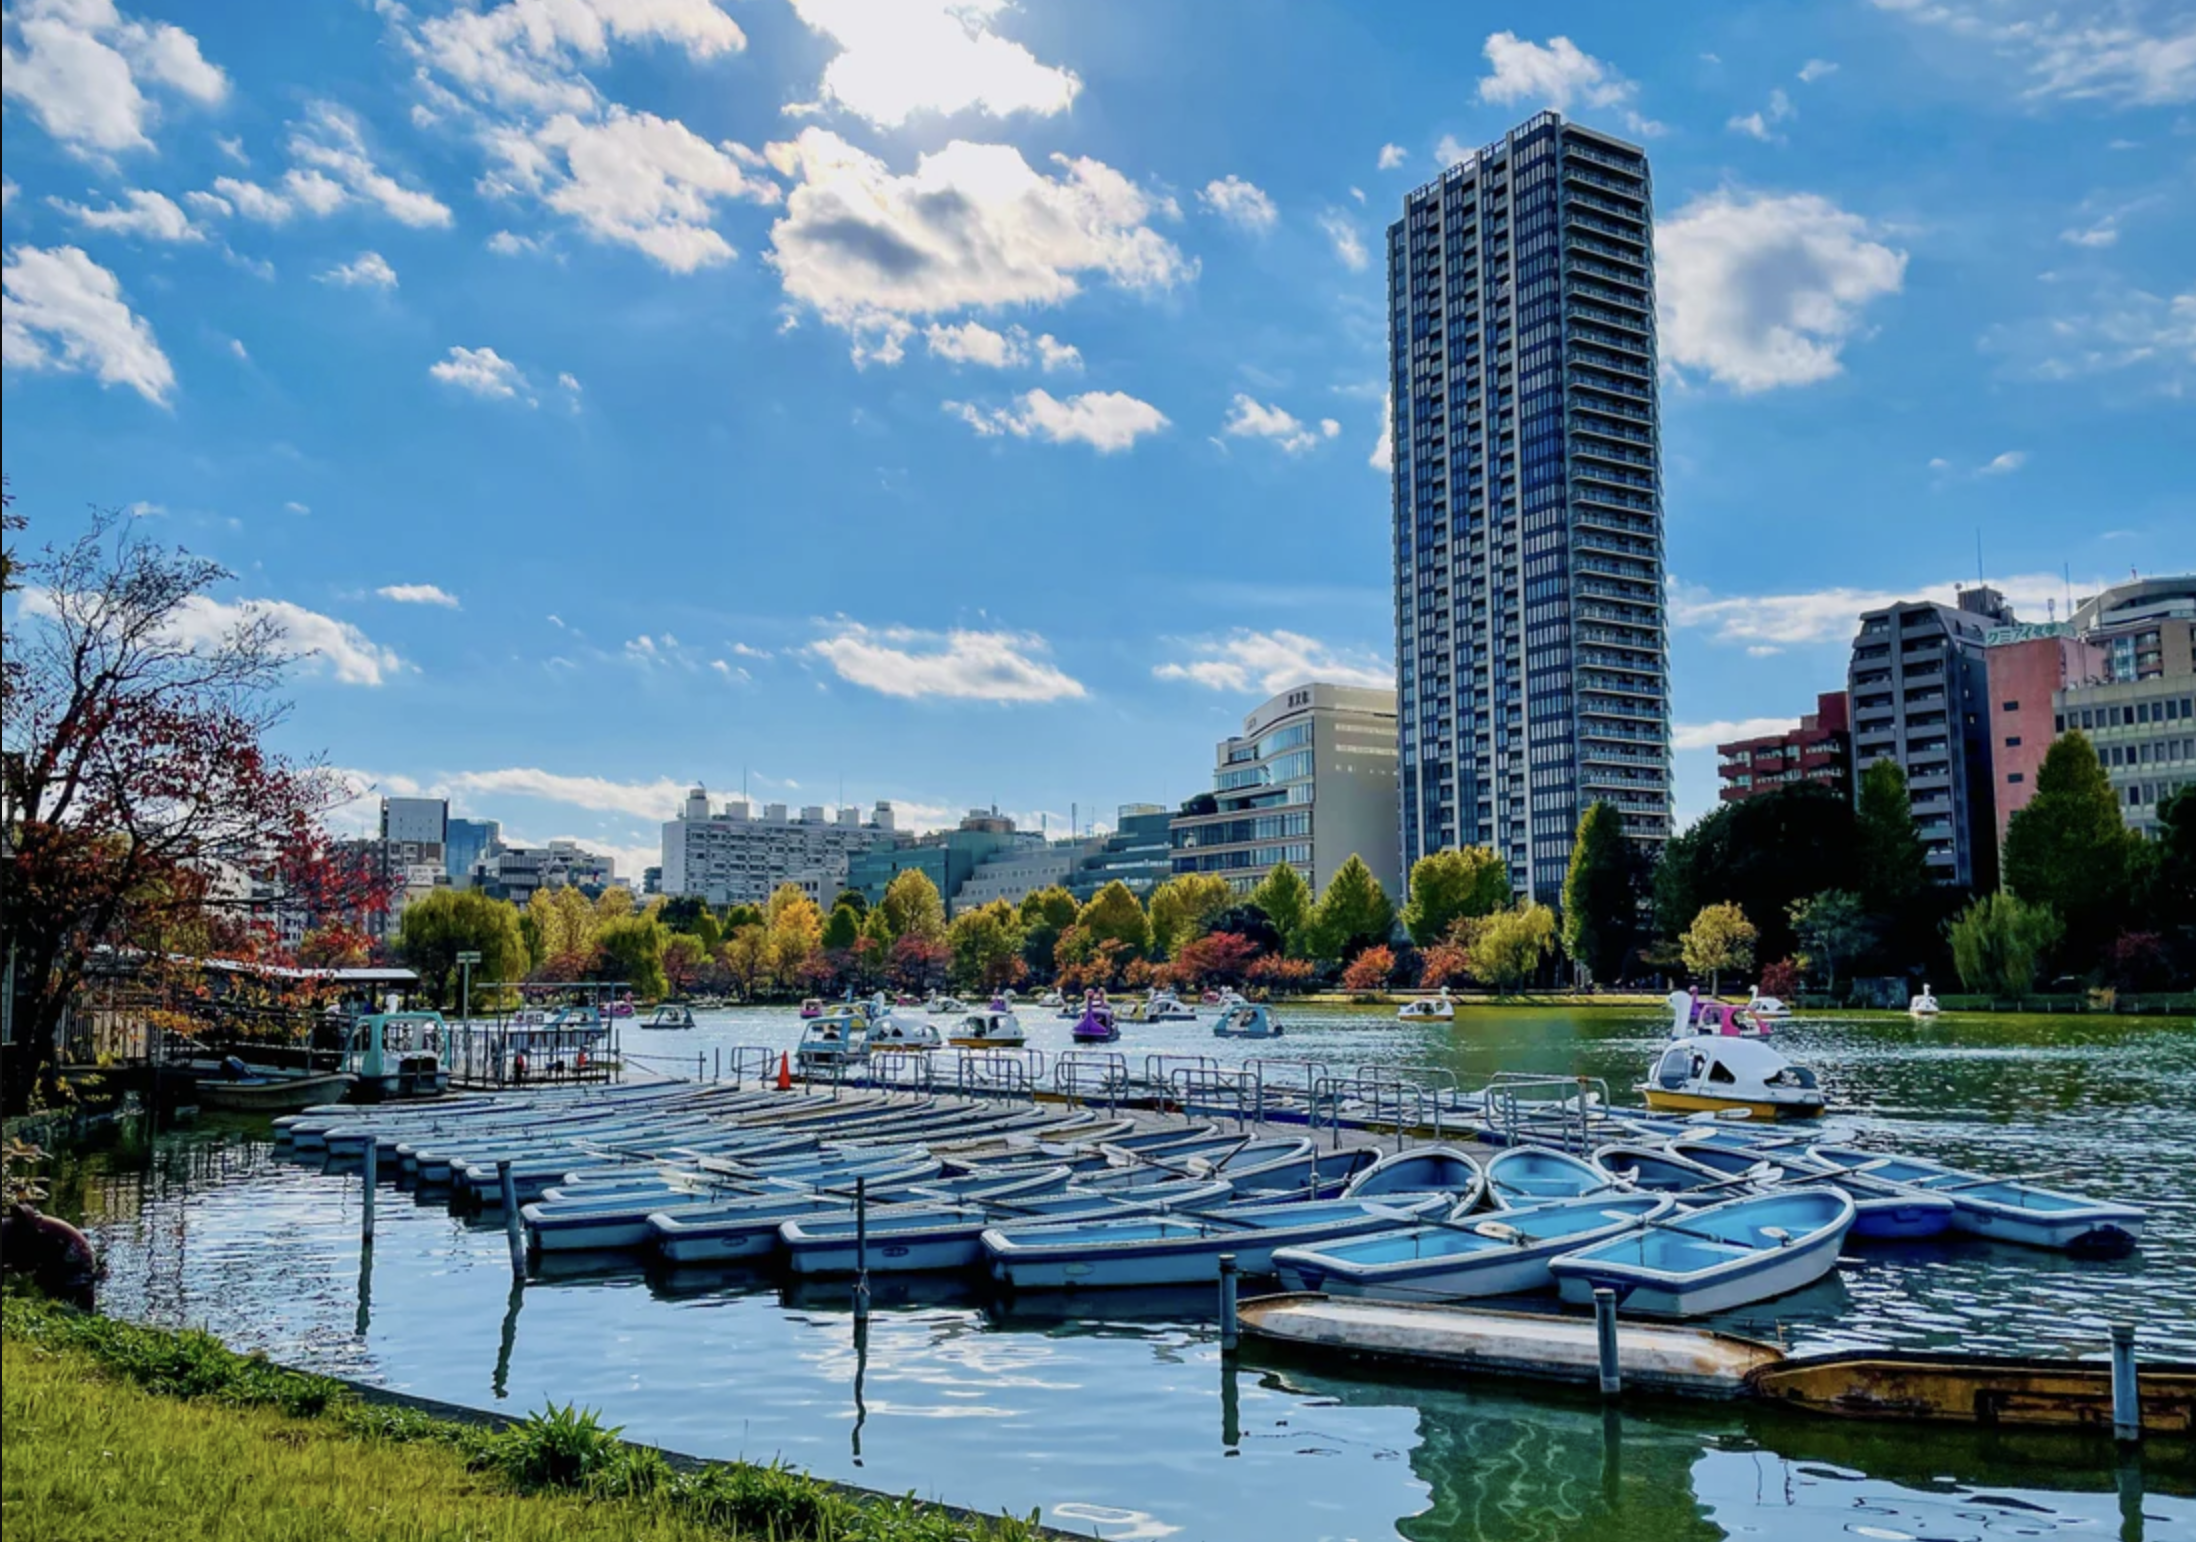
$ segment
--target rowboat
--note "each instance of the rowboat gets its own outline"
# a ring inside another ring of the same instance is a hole
[[[1276,1248],[1311,1244],[1393,1227],[1399,1211],[1414,1218],[1439,1206],[1438,1199],[1406,1200],[1393,1208],[1353,1200],[1241,1205],[1150,1218],[989,1229],[982,1236],[995,1279],[1017,1290],[1191,1284],[1217,1279],[1221,1253],[1234,1254],[1241,1274],[1269,1274]]]
[[[1620,1310],[1639,1314],[1683,1318],[1732,1309],[1800,1289],[1832,1271],[1855,1214],[1852,1199],[1841,1190],[1826,1187],[1782,1190],[1766,1195],[1750,1195],[1648,1223],[1644,1228],[1556,1258],[1549,1266],[1565,1301],[1589,1305],[1596,1288],[1614,1288]]]
[[[1566,1152],[1540,1146],[1516,1146],[1503,1149],[1490,1159],[1484,1171],[1488,1190],[1503,1205],[1527,1204],[1555,1198],[1571,1198],[1615,1188],[1610,1177],[1590,1162]]]
[[[1477,1163],[1457,1148],[1438,1144],[1386,1155],[1352,1178],[1343,1192],[1345,1198],[1390,1200],[1402,1195],[1439,1194],[1448,1197],[1457,1216],[1472,1210],[1486,1193],[1486,1177]]]
[[[743,1206],[780,1197],[804,1200],[809,1207],[846,1208],[855,1178],[889,1195],[894,1185],[906,1185],[937,1176],[941,1168],[934,1158],[900,1155],[818,1169],[740,1191],[698,1180],[674,1185],[668,1192],[637,1191],[603,1196],[540,1201],[522,1207],[521,1214],[531,1245],[539,1251],[590,1251],[638,1248],[651,1242],[655,1221],[668,1216],[694,1220],[740,1211]]]
[[[1532,1292],[1552,1287],[1551,1261],[1562,1255],[1625,1233],[1672,1211],[1674,1202],[1660,1194],[1566,1199],[1465,1220],[1460,1207],[1447,1224],[1415,1226],[1308,1248],[1285,1248],[1274,1253],[1274,1267],[1285,1289],[1405,1300],[1446,1300]]]
[[[2138,1206],[2097,1200],[2046,1188],[2018,1179],[1998,1179],[1957,1170],[1923,1158],[1893,1157],[1849,1147],[1818,1145],[1807,1148],[1811,1157],[1861,1179],[1949,1199],[1956,1206],[1952,1229],[1991,1239],[2096,1256],[2117,1256],[2132,1249],[2141,1236],[2147,1214]]]
[[[1613,1182],[1634,1190],[1679,1194],[1715,1186],[1727,1198],[1735,1178],[1766,1180],[1778,1175],[1777,1168],[1750,1153],[1717,1153],[1737,1158],[1737,1167],[1720,1167],[1673,1149],[1619,1142],[1597,1147],[1591,1161]]]
[[[348,1073],[324,1073],[289,1075],[276,1073],[233,1077],[202,1076],[197,1082],[195,1096],[202,1107],[224,1111],[269,1115],[292,1113],[343,1095],[354,1083]]]
[[[1679,1158],[1735,1175],[1742,1173],[1757,1180],[1753,1186],[1762,1190],[1777,1184],[1826,1185],[1844,1190],[1855,1202],[1856,1218],[1850,1235],[1857,1240],[1924,1240],[1942,1235],[1953,1227],[1958,1208],[1951,1199],[1874,1181],[1808,1155],[1799,1148],[1747,1148],[1689,1141],[1680,1142],[1672,1149]],[[1764,1168],[1770,1177],[1761,1179]]]

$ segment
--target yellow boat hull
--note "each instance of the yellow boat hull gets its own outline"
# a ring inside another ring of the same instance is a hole
[[[1740,1098],[1724,1098],[1701,1094],[1671,1091],[1651,1086],[1643,1089],[1644,1101],[1650,1109],[1672,1112],[1687,1112],[1747,1110],[1751,1117],[1770,1120],[1819,1117],[1824,1111],[1824,1104],[1790,1104]]]

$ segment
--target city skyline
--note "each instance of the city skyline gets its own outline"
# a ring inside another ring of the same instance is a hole
[[[1798,15],[1645,16],[1614,5],[1535,13],[1299,9],[1279,35],[1239,8],[894,7],[677,4],[603,33],[526,33],[494,5],[470,28],[429,10],[236,16],[126,3],[114,21],[33,0],[8,17],[6,470],[35,542],[73,530],[86,503],[118,508],[239,572],[222,604],[259,604],[312,648],[281,742],[360,772],[377,793],[439,792],[526,843],[571,836],[634,862],[697,778],[719,799],[893,806],[919,828],[993,801],[1031,825],[1205,790],[1212,749],[1258,701],[1307,678],[1366,684],[1393,668],[1383,235],[1410,189],[1544,109],[1645,147],[1655,168],[1677,822],[1716,805],[1714,743],[1792,723],[1843,676],[1861,612],[1987,577],[2028,621],[2109,581],[2192,565],[2185,395],[2196,374],[2185,116],[2196,87],[2162,7],[2077,35],[2036,7],[1849,6]],[[132,90],[103,91],[62,66],[72,56],[111,61]],[[1279,112],[1273,81],[1319,82],[1319,112]]]

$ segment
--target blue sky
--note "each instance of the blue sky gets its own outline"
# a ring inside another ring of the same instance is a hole
[[[436,787],[526,839],[573,835],[637,860],[686,781],[792,803],[893,800],[918,824],[982,803],[1051,819],[1192,793],[1239,715],[1301,674],[1381,679],[1393,652],[1383,420],[1382,231],[1408,188],[1544,105],[1647,145],[1656,181],[1680,815],[1713,802],[1712,742],[1838,686],[1854,614],[1985,570],[2034,613],[2062,589],[2195,560],[2196,20],[2185,6],[1917,0],[1672,7],[712,0],[269,6],[19,0],[5,22],[6,468],[36,536],[125,505],[238,573],[221,606],[275,606],[307,660],[284,738],[392,792]]]

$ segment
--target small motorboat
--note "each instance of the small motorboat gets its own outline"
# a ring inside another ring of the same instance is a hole
[[[1440,1194],[1450,1199],[1452,1214],[1460,1215],[1473,1209],[1486,1192],[1486,1177],[1480,1166],[1461,1150],[1443,1144],[1388,1154],[1355,1176],[1344,1191],[1344,1197],[1370,1200],[1409,1195]]]
[[[1424,1301],[1518,1294],[1552,1288],[1551,1263],[1558,1257],[1625,1234],[1673,1211],[1673,1201],[1662,1195],[1621,1195],[1557,1200],[1466,1220],[1460,1210],[1442,1224],[1426,1224],[1350,1239],[1314,1248],[1286,1248],[1274,1254],[1274,1265],[1284,1289],[1352,1296]]]
[[[794,1053],[794,1063],[804,1074],[818,1072],[830,1073],[839,1068],[857,1064],[866,1059],[867,1018],[855,1010],[844,1010],[808,1022]]]
[[[1407,1221],[1440,1207],[1438,1199],[1420,1198],[1389,1207],[1352,1200],[1244,1204],[1147,1218],[993,1229],[982,1235],[994,1278],[1017,1290],[1196,1284],[1216,1280],[1222,1253],[1234,1254],[1241,1274],[1272,1274],[1274,1252],[1281,1247],[1312,1245],[1396,1226],[1400,1210]]]
[[[1908,1009],[1909,1014],[1918,1018],[1935,1018],[1941,1014],[1941,1007],[1929,983],[1925,982],[1921,993],[1911,998]]]
[[[1501,1149],[1485,1165],[1485,1180],[1489,1191],[1502,1206],[1533,1204],[1557,1198],[1574,1198],[1601,1192],[1614,1192],[1617,1186],[1610,1176],[1587,1160],[1550,1147],[1520,1145]]]
[[[1281,1037],[1285,1027],[1272,1014],[1270,1008],[1263,1004],[1243,1002],[1237,1006],[1224,1010],[1213,1026],[1213,1036],[1223,1038],[1264,1039]]]
[[[1549,1265],[1565,1302],[1590,1306],[1596,1288],[1613,1288],[1620,1311],[1681,1319],[1742,1307],[1811,1285],[1833,1269],[1856,1214],[1852,1198],[1838,1188],[1810,1187],[1742,1197],[1647,1222],[1644,1227],[1555,1258]]]
[[[1404,1021],[1419,1020],[1452,1021],[1455,1014],[1455,1007],[1448,988],[1445,984],[1434,997],[1423,997],[1407,1002],[1397,1010],[1397,1018]]]
[[[1758,1019],[1788,1018],[1791,1014],[1789,1006],[1778,997],[1763,995],[1757,985],[1750,988],[1749,999],[1744,1009]]]
[[[1102,991],[1093,990],[1088,996],[1084,1006],[1071,1031],[1071,1038],[1079,1044],[1117,1042],[1121,1036],[1113,1010],[1107,1003]]]
[[[825,1002],[820,998],[811,997],[803,1000],[799,1009],[799,1017],[803,1020],[811,1020],[824,1016],[827,1010]]]
[[[1197,1021],[1197,1013],[1184,1004],[1173,991],[1162,987],[1153,990],[1144,1002],[1131,1010],[1133,1020],[1144,1023]]]
[[[1957,1209],[1951,1223],[1954,1230],[1991,1239],[2094,1256],[2118,1256],[2132,1250],[2142,1234],[2147,1213],[2139,1207],[2044,1188],[2019,1178],[1996,1178],[1965,1172],[1922,1158],[1888,1156],[1851,1147],[1820,1145],[1808,1147],[1807,1155],[1839,1170],[1844,1177],[1950,1200]]]
[[[649,1029],[674,1030],[696,1028],[696,1021],[691,1007],[683,1004],[665,1004],[658,1006],[640,1026]]]
[[[1650,1109],[1691,1112],[1745,1109],[1750,1116],[1763,1119],[1820,1117],[1827,1103],[1813,1071],[1791,1063],[1759,1039],[1696,1034],[1671,1045],[1659,1055],[1647,1080],[1638,1089]]]
[[[974,1049],[997,1048],[1021,1048],[1027,1040],[1017,1015],[994,1004],[992,1008],[966,1016],[952,1032],[949,1041],[953,1046]]]
[[[356,1081],[350,1073],[288,1072],[248,1069],[232,1058],[211,1074],[201,1073],[196,1084],[195,1100],[204,1108],[232,1112],[259,1114],[286,1114],[341,1100]]]

